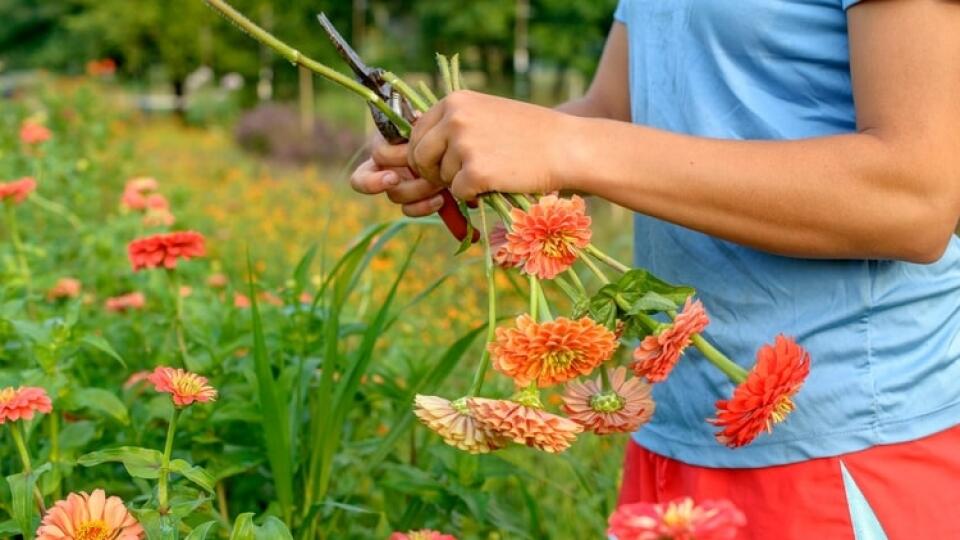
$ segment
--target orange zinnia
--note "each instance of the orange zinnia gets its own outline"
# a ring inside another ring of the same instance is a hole
[[[584,200],[575,194],[571,199],[562,199],[555,195],[548,195],[543,197],[527,211],[513,209],[510,214],[513,221],[512,231],[507,234],[506,256],[512,260],[523,261],[523,272],[544,279],[551,279],[571,266],[578,256],[578,250],[587,246],[591,239],[590,217],[586,215]]]
[[[459,399],[453,402],[437,396],[426,396],[417,394],[415,398],[414,412],[418,419],[443,438],[444,442],[461,450],[474,454],[486,453],[505,447],[508,441],[502,437],[485,429],[477,423],[467,405],[465,399]]]
[[[207,402],[216,400],[217,392],[214,388],[208,385],[205,377],[180,369],[176,369],[164,366],[157,366],[147,380],[154,385],[156,391],[170,393],[174,404],[180,408],[196,402]]]
[[[523,260],[520,258],[511,254],[507,248],[507,230],[502,224],[498,223],[491,230],[489,234],[489,239],[492,256],[495,263],[504,268],[515,268],[523,265]]]
[[[550,453],[557,453],[566,450],[583,429],[580,425],[566,418],[546,412],[537,407],[524,405],[518,402],[474,397],[467,399],[467,406],[479,425],[490,432],[519,444],[523,444]]]
[[[70,298],[76,298],[80,293],[82,287],[80,281],[74,278],[66,277],[58,280],[52,288],[48,292],[46,297],[50,300],[56,300]]]
[[[26,120],[21,126],[19,133],[20,140],[25,144],[32,145],[43,143],[51,138],[52,134],[50,130],[42,124],[32,121]]]
[[[689,297],[683,309],[676,317],[672,324],[654,335],[646,336],[633,353],[634,362],[632,366],[636,375],[646,377],[648,381],[656,383],[665,380],[689,345],[693,336],[703,331],[710,322],[701,301],[692,301]]]
[[[423,529],[424,530],[410,531],[405,533],[397,532],[393,532],[390,536],[388,540],[457,540],[454,536],[438,532],[433,530]]]
[[[143,238],[132,241],[128,247],[128,254],[134,271],[146,268],[156,268],[163,267],[169,269],[175,268],[179,258],[186,260],[205,255],[205,239],[201,234],[191,231],[161,234]]]
[[[792,398],[798,392],[810,372],[810,357],[807,351],[790,338],[779,335],[773,345],[765,345],[758,351],[756,363],[743,382],[736,387],[730,400],[718,400],[716,418],[708,420],[723,429],[715,435],[718,441],[732,448],[740,447],[750,443],[763,431],[771,432],[773,426],[785,420],[795,407]]]
[[[24,387],[19,388],[7,387],[0,390],[0,426],[8,421],[31,420],[35,413],[48,414],[52,409],[52,403],[44,388],[36,387]]]
[[[121,313],[130,310],[137,310],[142,309],[145,305],[145,296],[140,292],[133,292],[127,294],[109,298],[105,302],[105,309],[110,312]]]
[[[516,319],[516,328],[497,328],[496,339],[488,345],[495,369],[513,378],[518,386],[525,386],[534,380],[541,387],[564,382],[589,373],[613,354],[617,347],[617,339],[612,332],[587,317],[576,320],[560,317],[555,320],[537,324],[529,315],[523,314]]]
[[[37,183],[33,177],[24,177],[17,180],[4,183],[0,183],[0,203],[10,201],[15,204],[22,203],[36,188]]]
[[[146,532],[124,505],[122,500],[115,496],[107,497],[103,489],[96,489],[90,494],[83,492],[69,494],[65,500],[58,501],[44,516],[40,526],[36,532],[36,540],[138,540],[144,538]]]
[[[691,498],[683,498],[663,504],[639,503],[621,505],[610,518],[608,534],[620,540],[733,540],[737,535],[738,530],[746,524],[746,517],[728,500],[708,500],[696,506]]]
[[[610,390],[603,390],[601,379],[568,382],[563,398],[565,411],[570,419],[599,435],[636,431],[642,425],[648,422],[654,413],[655,405],[651,395],[652,387],[640,378],[627,379],[627,370],[623,367],[619,367],[609,372]]]

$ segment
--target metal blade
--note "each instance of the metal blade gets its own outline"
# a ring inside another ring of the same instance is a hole
[[[378,89],[379,84],[373,76],[373,70],[366,65],[356,52],[342,36],[323,12],[317,16],[321,26],[341,56],[365,85],[372,89]]]

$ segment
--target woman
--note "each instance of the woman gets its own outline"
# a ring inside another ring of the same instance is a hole
[[[712,415],[714,399],[731,393],[730,383],[691,353],[655,391],[658,408],[654,420],[635,435],[627,452],[621,502],[728,498],[745,512],[748,522],[741,539],[960,538],[960,524],[949,510],[960,501],[960,340],[960,242],[954,237],[960,206],[960,2],[940,0],[622,0],[595,78],[586,96],[552,110],[472,92],[454,93],[420,119],[407,146],[376,145],[372,159],[358,167],[351,182],[362,193],[384,193],[410,216],[425,216],[439,209],[438,186],[448,185],[463,200],[491,190],[519,192],[579,191],[599,196],[635,211],[635,262],[675,282],[693,283],[712,316],[707,334],[734,358],[751,361],[754,350],[780,332],[796,336],[813,358],[811,375],[796,399],[797,410],[772,434],[736,451],[717,444],[705,419]]]

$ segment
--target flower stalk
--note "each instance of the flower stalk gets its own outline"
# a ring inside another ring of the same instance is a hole
[[[9,423],[11,436],[17,449],[18,455],[22,465],[24,474],[28,476],[33,473],[33,469],[31,460],[22,431],[21,422]],[[38,486],[34,485],[34,499],[41,514],[46,511],[44,500]]]
[[[32,295],[32,278],[26,255],[26,251],[19,233],[18,223],[14,207],[10,204],[4,204],[7,224],[21,276],[24,281],[28,306]]]
[[[488,303],[487,331],[479,365],[475,373],[468,396],[479,395],[490,363],[490,355],[487,345],[494,340],[495,335],[497,311],[496,302],[496,293],[492,252],[490,244],[489,231],[484,204],[479,204],[481,231],[481,241],[483,246],[485,263],[485,274],[487,283]]]
[[[175,406],[169,422],[165,443],[164,450],[161,460],[158,482],[158,512],[165,515],[169,509],[169,498],[168,487],[170,468],[170,463],[178,418],[179,414],[179,410]]]
[[[181,362],[184,367],[189,367],[189,359],[185,336],[184,305],[183,296],[181,293],[181,279],[179,273],[174,269],[169,269],[167,272],[174,299],[174,329],[179,350],[181,354]]]

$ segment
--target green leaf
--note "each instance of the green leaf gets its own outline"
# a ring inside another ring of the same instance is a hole
[[[293,275],[295,286],[293,292],[294,299],[298,299],[299,295],[305,288],[308,281],[308,272],[317,252],[318,244],[314,243],[306,252],[297,264]]]
[[[243,513],[236,517],[233,529],[228,540],[293,540],[291,533],[284,523],[275,517],[269,516],[263,520],[263,524],[259,526],[253,522],[254,513]]]
[[[59,436],[60,446],[62,450],[81,448],[90,442],[96,436],[96,427],[93,421],[79,421],[66,424],[61,430]]]
[[[15,474],[6,477],[11,494],[11,507],[10,512],[20,531],[26,540],[33,540],[39,516],[36,511],[36,504],[34,500],[34,491],[37,479],[45,472],[50,469],[50,464],[48,463],[28,474],[24,473]]]
[[[175,540],[179,538],[178,520],[169,515],[165,515],[161,516],[156,510],[150,509],[130,509],[144,529],[146,534],[147,540]]]
[[[175,459],[170,462],[170,471],[182,475],[208,492],[213,493],[214,489],[215,479],[204,469],[198,466],[194,466],[182,459]]]
[[[84,408],[103,413],[125,425],[129,423],[129,416],[127,408],[121,400],[111,392],[100,388],[82,388],[69,394],[66,401],[68,410],[72,410]]]
[[[646,270],[642,269],[632,269],[622,275],[615,285],[622,296],[631,305],[648,292],[655,292],[670,300],[674,305],[674,309],[682,307],[687,298],[696,293],[695,289],[688,286],[671,284],[655,276]]]
[[[288,402],[281,398],[280,388],[272,372],[272,365],[266,346],[250,260],[248,255],[248,279],[251,303],[251,313],[254,347],[253,354],[259,401],[261,411],[263,436],[279,502],[287,516],[293,507],[293,459]]]
[[[672,311],[677,307],[674,301],[667,297],[659,293],[652,291],[648,291],[631,304],[631,308],[628,313],[633,314],[650,311],[659,312]]]
[[[206,540],[207,536],[212,528],[217,525],[217,521],[209,521],[195,527],[185,539],[186,540]]]
[[[128,473],[134,478],[154,479],[158,478],[162,455],[159,451],[147,448],[127,446],[92,452],[78,458],[77,463],[82,466],[89,467],[109,462],[118,462],[123,464]]]
[[[81,342],[85,344],[101,351],[114,359],[125,368],[128,367],[123,359],[107,341],[103,337],[93,334],[87,334],[82,338]]]
[[[10,519],[0,523],[0,536],[4,537],[11,536],[15,535],[20,533],[20,528],[17,524],[15,520]]]

